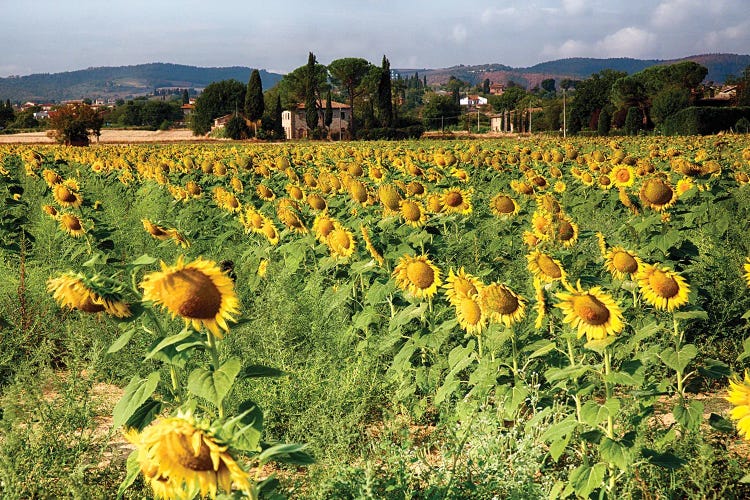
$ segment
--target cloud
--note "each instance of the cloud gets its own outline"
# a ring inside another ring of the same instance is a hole
[[[587,8],[586,0],[563,0],[562,2],[564,11],[568,14],[573,15],[579,15],[585,12]]]
[[[461,44],[467,39],[468,33],[466,27],[462,24],[458,24],[453,27],[451,36],[457,43]]]
[[[746,44],[750,42],[750,21],[746,21],[720,30],[710,31],[704,36],[702,45],[706,46],[710,50],[720,50],[719,47],[726,46],[738,42]]]
[[[558,46],[546,44],[541,55],[552,58],[589,57],[603,58],[618,57],[630,57],[637,58],[650,56],[657,41],[657,37],[652,33],[637,27],[630,26],[621,29],[614,33],[594,42],[589,43],[579,40],[569,39]]]
[[[513,7],[503,8],[505,9],[499,9],[495,7],[491,7],[486,9],[481,13],[480,17],[480,21],[482,25],[490,25],[503,20],[509,18],[515,17],[518,13],[517,9]]]
[[[659,4],[654,11],[651,17],[651,24],[656,27],[661,28],[668,28],[677,26],[692,18],[697,10],[701,9],[706,10],[708,7],[708,2],[702,2],[698,0],[666,0]]]

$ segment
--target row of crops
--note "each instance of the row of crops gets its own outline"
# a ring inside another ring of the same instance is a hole
[[[525,479],[523,494],[552,497],[641,496],[655,488],[674,489],[674,474],[693,459],[684,443],[701,435],[730,442],[750,429],[750,383],[734,377],[730,399],[735,409],[708,407],[701,394],[726,391],[728,380],[745,367],[750,303],[750,145],[741,137],[605,139],[317,144],[126,145],[73,148],[58,146],[2,146],[0,175],[7,199],[2,222],[3,262],[14,286],[52,307],[61,323],[75,325],[95,317],[109,343],[105,355],[136,360],[108,374],[126,392],[114,410],[114,428],[123,427],[134,450],[122,469],[121,493],[138,484],[165,498],[237,492],[254,497],[272,496],[284,486],[262,471],[272,460],[305,466],[325,443],[283,444],[287,440],[308,441],[272,423],[284,413],[263,392],[304,374],[277,365],[248,344],[267,341],[258,325],[276,326],[306,293],[316,296],[315,315],[335,329],[336,344],[352,354],[341,362],[369,358],[385,395],[374,419],[404,414],[413,421],[472,429],[472,422],[491,420],[494,435],[533,435],[536,474]],[[460,446],[452,467],[476,468],[479,446]],[[441,494],[468,497],[468,486],[449,477]],[[317,331],[313,321],[307,339],[287,347],[302,356]],[[274,286],[288,289],[288,298],[270,308]],[[20,329],[11,310],[1,312],[4,325]],[[743,487],[739,477],[722,486],[734,494]],[[3,366],[3,384],[11,384],[13,369]],[[494,494],[513,493],[494,483]]]

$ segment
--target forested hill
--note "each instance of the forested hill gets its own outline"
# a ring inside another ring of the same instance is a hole
[[[722,84],[730,75],[739,76],[750,63],[750,55],[724,54],[704,54],[669,60],[618,58],[599,59],[593,58],[572,58],[550,61],[523,68],[513,68],[499,64],[463,65],[442,69],[398,70],[402,75],[409,76],[418,71],[420,76],[426,76],[429,84],[446,83],[451,75],[471,84],[477,84],[488,78],[494,83],[506,83],[511,80],[528,88],[538,86],[543,79],[552,78],[558,80],[567,79],[585,79],[605,69],[621,71],[631,74],[656,65],[666,65],[684,61],[693,61],[708,68],[707,80]]]
[[[128,66],[87,68],[89,69],[50,74],[39,74],[17,77],[0,78],[0,98],[14,101],[59,101],[69,99],[94,98],[122,98],[152,93],[157,87],[203,88],[212,82],[230,79],[235,79],[244,83],[248,83],[252,68],[239,66],[218,68],[210,68],[164,63],[151,63]],[[279,81],[282,75],[259,70],[264,89],[269,88]]]

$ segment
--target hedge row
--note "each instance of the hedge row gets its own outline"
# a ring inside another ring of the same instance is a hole
[[[717,108],[713,107],[689,107],[678,112],[666,119],[661,126],[662,133],[666,135],[709,135],[735,128],[738,121],[743,118],[750,121],[750,107]]]

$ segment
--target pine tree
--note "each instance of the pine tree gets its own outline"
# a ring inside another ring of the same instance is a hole
[[[384,128],[391,128],[393,124],[392,87],[390,69],[390,63],[384,54],[382,61],[381,73],[377,91],[378,105],[378,111],[381,124]]]
[[[307,79],[305,91],[305,114],[306,124],[311,136],[318,126],[318,117],[317,100],[316,98],[318,93],[316,73],[315,69],[316,59],[314,54],[311,51],[308,58],[306,79]]]
[[[326,102],[326,107],[324,117],[324,123],[326,128],[330,127],[333,120],[332,97],[330,88],[327,93]]]
[[[182,105],[189,104],[189,93],[187,89],[184,89],[182,93]]]
[[[259,72],[256,68],[252,72],[247,86],[247,90],[245,96],[244,111],[247,118],[255,124],[263,115],[265,108],[263,94],[262,84]],[[254,125],[256,136],[257,134],[257,125]]]

